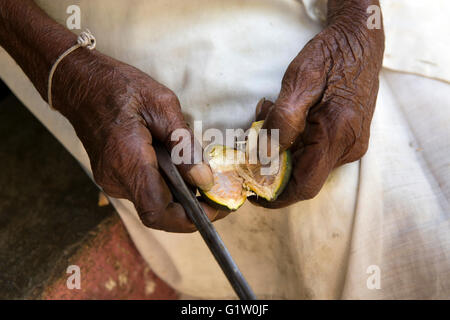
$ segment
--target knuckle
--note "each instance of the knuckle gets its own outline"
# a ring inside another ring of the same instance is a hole
[[[176,95],[169,89],[165,88],[157,89],[154,93],[154,101],[157,105],[164,106],[170,106],[177,105],[178,103],[178,99]]]
[[[290,135],[295,136],[299,134],[304,129],[305,123],[305,119],[307,110],[299,108],[298,104],[295,100],[291,99],[280,99],[272,109],[270,114],[269,112],[269,121],[272,121],[271,125],[277,128],[284,129]]]
[[[109,173],[118,169],[121,168],[122,159],[121,158],[121,153],[116,151],[120,149],[118,141],[113,137],[108,137],[105,142],[103,149],[101,151],[101,155],[96,167],[97,171],[102,177],[105,175],[109,176],[108,172]]]
[[[138,138],[134,136],[134,131],[128,132],[124,130],[112,130],[110,134],[107,137],[101,151],[101,157],[104,167],[119,173],[123,169],[135,165],[136,160],[139,159],[139,143],[135,144],[129,143]]]
[[[100,186],[103,191],[109,196],[116,198],[127,198],[127,193],[123,189],[121,185],[116,183],[101,171],[93,171],[93,174],[94,180],[98,186]]]
[[[330,104],[331,108],[330,107],[330,112],[337,114],[337,120],[341,125],[354,124],[360,119],[360,112],[356,111],[354,107],[352,107],[353,103],[352,101],[342,97],[338,100],[335,96],[333,100]]]

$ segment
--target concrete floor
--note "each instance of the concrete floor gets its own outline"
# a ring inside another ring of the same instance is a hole
[[[120,247],[126,247],[134,264],[140,264],[143,272],[150,272],[130,241],[112,206],[98,207],[98,189],[68,152],[64,148],[28,110],[12,95],[3,90],[0,83],[0,299],[28,299],[45,297],[52,298],[49,287],[61,285],[61,280],[72,257],[76,256],[79,262],[83,255],[82,251],[87,247],[95,247],[95,236],[99,231],[99,226],[103,223],[108,226],[105,230],[116,230],[125,244]],[[74,297],[79,298],[127,298],[126,294],[110,292],[106,295],[100,293],[95,289]],[[175,293],[158,279],[163,294],[158,298],[175,298]],[[91,274],[90,288],[103,287],[103,284],[97,284],[95,274]],[[137,299],[149,297],[130,294],[128,297]],[[56,290],[55,298],[68,298]],[[103,261],[111,261],[105,251]],[[111,222],[121,225],[117,228],[111,228]],[[89,296],[89,292],[97,292],[97,295]],[[141,277],[135,274],[136,282]],[[159,297],[153,293],[152,297]],[[88,240],[90,245],[86,246]]]

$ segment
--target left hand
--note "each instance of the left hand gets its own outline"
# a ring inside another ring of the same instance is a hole
[[[382,29],[368,29],[363,19],[358,23],[356,17],[364,11],[355,12],[346,11],[342,16],[335,14],[326,28],[307,44],[289,66],[283,78],[281,91],[275,103],[263,99],[258,105],[256,115],[257,120],[265,120],[264,129],[279,129],[281,151],[289,148],[292,153],[293,173],[286,189],[275,202],[268,202],[263,199],[250,199],[255,203],[270,208],[284,207],[299,201],[314,198],[323,186],[331,170],[346,163],[358,160],[364,155],[368,148],[370,125],[376,102],[379,85],[378,77],[381,68],[384,49],[384,34]]]

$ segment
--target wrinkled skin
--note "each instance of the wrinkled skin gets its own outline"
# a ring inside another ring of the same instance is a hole
[[[378,89],[378,79],[384,48],[383,30],[367,30],[366,25],[367,16],[365,11],[370,4],[379,4],[378,0],[329,0],[328,26],[305,47],[290,65],[284,77],[280,94],[275,104],[269,101],[262,101],[257,108],[257,119],[265,119],[265,128],[280,129],[281,149],[292,148],[294,167],[293,176],[286,190],[274,203],[258,203],[273,208],[286,206],[300,200],[309,199],[317,194],[331,170],[340,165],[359,159],[367,149],[370,125]],[[175,201],[158,168],[157,159],[152,145],[155,140],[164,143],[169,150],[178,142],[170,141],[171,133],[178,128],[188,129],[182,115],[179,101],[173,92],[137,69],[100,53],[96,50],[78,49],[62,60],[55,73],[53,81],[53,106],[69,120],[88,153],[96,182],[111,196],[128,199],[133,202],[143,223],[148,227],[175,232],[193,232],[195,228],[180,204]],[[57,58],[77,41],[75,35],[51,19],[31,0],[2,0],[0,15],[0,45],[6,49],[30,79],[43,98],[47,100],[47,83],[48,73]],[[180,172],[188,183],[206,190],[211,187],[213,180],[209,165],[179,165]],[[222,218],[228,214],[203,205],[211,221]]]
[[[95,180],[109,196],[127,199],[133,202],[143,223],[148,227],[175,232],[188,232],[195,231],[195,227],[187,217],[183,207],[175,201],[158,168],[157,158],[152,144],[155,139],[165,145],[169,151],[180,141],[171,141],[171,134],[175,129],[184,128],[191,133],[191,144],[194,144],[193,135],[183,118],[179,101],[173,92],[139,70],[97,52],[93,53],[74,55],[60,66],[55,77],[59,78],[55,89],[54,102],[58,109],[73,125],[89,156]],[[185,180],[191,185],[207,189],[211,187],[213,181],[210,168],[205,164],[190,165],[183,164],[178,167]],[[212,221],[227,215],[204,204],[204,209]],[[64,68],[70,68],[70,78],[64,75]],[[75,64],[78,69],[76,73],[72,67]],[[62,96],[56,92],[66,92]],[[70,88],[67,92],[64,88]]]
[[[290,64],[283,78],[281,91],[275,103],[263,99],[257,106],[256,115],[257,120],[265,120],[264,128],[269,129],[280,129],[280,151],[290,148],[293,156],[293,171],[292,176],[285,190],[275,202],[268,202],[263,199],[250,199],[255,203],[270,208],[284,207],[299,201],[313,198],[318,194],[331,170],[344,164],[360,159],[367,151],[370,132],[370,125],[374,110],[379,86],[379,73],[381,68],[384,49],[384,34],[382,29],[369,30],[366,26],[367,17],[363,9],[333,7],[338,1],[329,0],[329,9],[328,26],[303,48],[297,57]]]
[[[148,227],[174,232],[192,232],[196,230],[180,204],[175,201],[159,170],[156,154],[152,144],[157,141],[165,146],[169,151],[178,143],[191,142],[189,157],[202,160],[201,147],[194,149],[193,136],[192,132],[181,140],[171,141],[171,133],[177,129],[189,129],[182,115],[179,101],[173,92],[138,69],[107,56],[96,50],[90,51],[84,47],[76,50],[62,60],[55,71],[52,89],[53,107],[67,118],[74,128],[88,154],[95,180],[109,196],[128,199],[133,202],[142,221]],[[31,0],[2,0],[0,11],[0,45],[6,49],[33,83],[43,98],[47,100],[47,81],[51,67],[63,52],[75,44],[77,40],[75,35],[49,17]],[[212,172],[208,165],[202,162],[194,165],[178,165],[179,170],[185,180],[192,188],[198,187],[207,191],[213,184]],[[203,204],[206,214],[213,221],[223,217],[227,214]]]

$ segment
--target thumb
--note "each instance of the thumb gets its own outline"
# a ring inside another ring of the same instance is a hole
[[[165,95],[160,94],[158,98],[159,103],[156,103],[156,107],[152,107],[147,108],[149,116],[147,118],[152,120],[147,121],[151,132],[154,137],[165,145],[171,154],[171,159],[177,167],[185,181],[204,190],[208,190],[212,187],[214,180],[211,169],[208,164],[203,162],[203,151],[200,143],[196,140],[192,131],[187,124],[181,111],[181,107],[178,98],[170,91],[166,91]]]
[[[179,123],[178,127],[172,131],[170,139],[167,142],[167,146],[171,153],[172,162],[176,165],[184,179],[192,185],[196,186],[203,190],[208,190],[212,187],[214,180],[211,168],[203,160],[203,150],[199,141],[195,138],[191,129],[184,123]]]
[[[258,103],[255,110],[255,121],[258,121],[265,120],[269,112],[273,105],[274,105],[272,101],[265,99],[267,98],[262,98]]]
[[[279,142],[280,152],[290,148],[300,134],[304,131],[308,110],[320,100],[325,88],[327,72],[326,59],[321,49],[316,48],[319,44],[309,43],[290,64],[283,78],[281,90],[279,95],[273,106],[268,111],[263,128],[268,130],[268,134],[275,129],[279,129]]]

